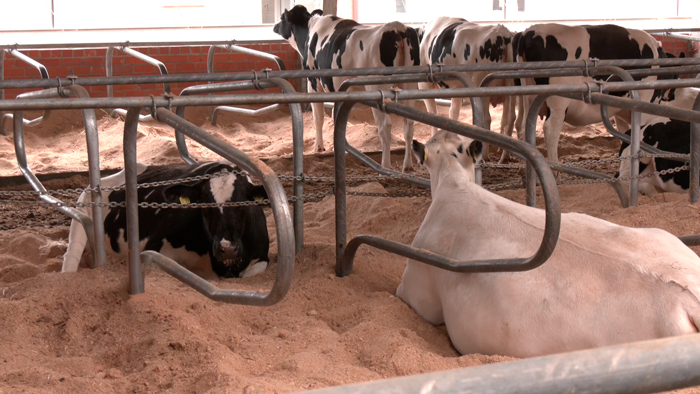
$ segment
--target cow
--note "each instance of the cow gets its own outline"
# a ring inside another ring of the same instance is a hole
[[[624,28],[616,25],[584,26],[569,26],[551,23],[534,25],[514,36],[514,51],[517,62],[566,61],[580,61],[592,59],[649,59],[666,58],[665,53],[657,40],[644,31]],[[558,162],[558,142],[564,122],[576,127],[601,122],[600,107],[577,100],[553,95],[548,98],[540,110],[540,115],[547,116],[543,126],[548,160]],[[573,76],[571,77],[531,78],[519,79],[522,85],[577,84],[593,81],[593,77]],[[629,125],[631,117],[628,111],[609,106],[609,114],[616,117],[615,121],[619,129],[625,130]],[[531,98],[520,99],[518,118],[516,125],[519,137],[523,139],[524,123]],[[659,92],[643,90],[638,92],[642,101],[651,102]],[[657,80],[654,75],[643,79],[645,81]],[[596,76],[597,80],[605,79],[609,76]],[[623,96],[627,92],[612,93]]]
[[[653,116],[642,114],[642,141],[664,151],[675,153],[690,154],[690,123],[665,117]],[[652,195],[658,192],[670,192],[683,193],[688,191],[689,185],[689,171],[685,170],[678,172],[659,175],[657,172],[682,166],[683,163],[665,158],[641,157],[639,164],[639,173],[641,177],[638,184],[638,192],[644,195]],[[685,109],[691,109],[698,95],[698,89],[684,88],[682,89],[671,89],[667,95],[668,99],[658,102],[662,105]],[[625,178],[628,184],[631,173],[630,159],[620,160],[620,166],[617,178]],[[631,156],[629,144],[622,142],[619,154],[621,158]],[[632,130],[628,130],[625,134],[630,135]]]
[[[265,215],[260,205],[239,207],[189,208],[139,208],[139,227],[140,249],[157,251],[203,277],[217,275],[221,277],[249,277],[263,272],[268,265],[269,238]],[[219,203],[249,201],[267,198],[263,187],[253,185],[249,177],[234,173],[235,167],[225,162],[209,162],[191,165],[150,166],[137,163],[138,183],[146,183],[206,176],[213,176],[209,179],[187,179],[180,183],[138,189],[138,202],[187,204],[196,203]],[[126,207],[103,208],[104,225],[107,251],[114,254],[125,256],[128,250],[126,228]],[[63,259],[62,272],[76,272],[88,239],[79,221],[73,220],[70,227],[68,247]],[[105,188],[124,185],[126,174],[122,171],[101,179],[101,186]],[[118,203],[125,202],[125,189],[102,192],[103,201]],[[84,191],[78,199],[79,204],[91,202],[90,193]],[[91,210],[80,208],[90,216]]]
[[[426,24],[419,30],[420,46],[420,61],[422,66],[442,64],[447,66],[488,64],[509,62],[513,62],[512,46],[511,42],[513,34],[503,25],[479,25],[461,18],[449,17],[439,17]],[[485,127],[490,130],[491,124],[491,117],[489,109],[489,102],[495,107],[499,103],[503,102],[503,113],[501,121],[501,132],[511,136],[515,120],[515,95],[506,97],[484,97],[484,111]],[[433,82],[419,83],[419,89],[434,89],[438,87],[449,88],[463,87],[459,81],[451,80],[437,83]],[[452,98],[449,113],[451,119],[458,120],[463,98]],[[465,73],[478,86],[490,71],[475,71]],[[423,99],[428,112],[436,114],[437,110],[435,99]],[[490,86],[498,86],[513,85],[509,80],[497,79]],[[432,136],[437,132],[437,128],[432,127]]]
[[[558,242],[548,260],[537,269],[521,272],[481,273],[455,273],[409,259],[396,294],[420,316],[434,325],[445,324],[450,340],[460,353],[528,357],[685,334],[697,333],[700,326],[700,258],[676,237],[661,229],[624,227],[580,213],[563,213],[561,217],[561,229]],[[463,163],[473,163],[471,146],[436,136],[426,144],[413,142],[413,150],[420,164],[428,168],[431,182],[431,204],[411,246],[461,261],[525,258],[535,253],[543,237],[545,222],[545,210],[522,205],[490,192],[475,184],[473,167]]]
[[[415,29],[406,26],[398,22],[393,22],[376,26],[362,25],[353,20],[343,19],[329,15],[324,15],[320,9],[309,13],[303,5],[296,5],[290,10],[284,10],[279,21],[273,28],[274,32],[283,37],[300,55],[303,69],[377,68],[383,67],[416,66],[420,65],[418,35]],[[385,113],[373,107],[372,111],[378,130],[382,151],[381,165],[386,168],[390,168],[391,122],[390,117]],[[347,77],[324,77],[322,78],[308,78],[308,91],[316,91],[334,92]],[[312,103],[312,110],[316,132],[315,151],[320,152],[325,150],[322,136],[324,112],[323,103]],[[405,143],[405,153],[402,171],[410,171],[412,167],[412,158],[410,145],[413,137],[414,121],[404,119],[403,124]],[[392,88],[391,85],[373,85],[364,87],[367,91]],[[399,89],[416,89],[418,84],[400,84]],[[413,101],[401,101],[413,107]]]

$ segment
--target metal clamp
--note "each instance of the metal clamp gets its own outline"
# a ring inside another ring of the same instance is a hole
[[[70,95],[63,91],[63,89],[60,77],[57,77],[57,85],[58,83],[57,91],[58,95],[63,98],[69,98],[70,96]]]
[[[582,93],[582,99],[585,103],[590,104],[592,104],[591,98],[592,90],[591,85],[596,85],[598,88],[598,93],[603,93],[603,86],[601,82],[597,81],[587,81],[589,82],[585,82],[585,83],[587,87],[587,91],[588,92]]]
[[[172,99],[176,96],[172,93],[168,92],[163,95],[163,97],[167,99],[168,101],[167,109],[170,111],[172,110]]]
[[[158,117],[157,116],[157,108],[154,95],[150,95],[150,97],[152,102],[151,111],[151,115],[154,120],[159,121]]]
[[[253,76],[254,76],[252,81],[254,86],[257,90],[261,90],[265,89],[260,85],[260,82],[258,78],[257,72],[253,70]]]
[[[382,111],[382,112],[386,112],[385,104],[385,98],[383,90],[379,90],[380,96],[379,106]]]

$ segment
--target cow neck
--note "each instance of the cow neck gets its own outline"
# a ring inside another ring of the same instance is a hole
[[[470,179],[467,172],[457,160],[450,157],[442,161],[439,165],[437,171],[430,171],[431,187],[431,196],[435,199],[439,190],[450,189],[464,189],[464,184],[473,183],[473,179]]]

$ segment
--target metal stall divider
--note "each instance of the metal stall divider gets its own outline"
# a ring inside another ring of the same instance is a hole
[[[14,114],[14,136],[15,152],[20,170],[34,190],[38,191],[42,200],[56,207],[59,211],[76,220],[84,227],[93,256],[93,263],[92,268],[98,268],[104,265],[106,261],[105,240],[102,207],[102,196],[100,190],[101,179],[100,172],[99,147],[99,136],[94,109],[84,108],[82,112],[86,133],[86,138],[91,195],[93,204],[92,217],[86,215],[76,209],[68,207],[60,200],[48,194],[48,192],[29,167],[25,150],[23,125],[25,125],[21,110],[16,110]],[[74,96],[84,98],[89,98],[87,91],[82,86],[72,85],[64,88],[50,89],[30,92],[19,95],[17,99],[32,99],[66,97]]]
[[[130,48],[128,44],[116,48],[124,53],[141,60],[156,67],[159,71],[161,75],[169,75],[166,66],[161,62],[149,56]],[[113,76],[113,56],[115,47],[109,46],[106,53],[105,63],[106,75],[108,78]],[[126,116],[126,110],[119,108],[108,108],[109,115],[112,117],[116,117],[117,115]],[[111,98],[113,95],[114,88],[112,84],[107,84],[107,96]],[[163,82],[164,92],[167,93],[171,93],[170,82]],[[140,115],[139,120],[142,121],[148,121],[152,120],[152,115]]]
[[[38,70],[41,79],[49,79],[48,69],[40,63],[15,49],[5,49],[4,51],[0,51],[0,75],[0,82],[2,82],[4,75],[4,56],[5,52],[9,53],[25,63],[30,65]],[[48,120],[50,116],[50,110],[45,110],[43,115],[31,120],[22,118],[23,125],[26,127],[32,127],[41,124],[44,120]],[[0,134],[4,135],[8,135],[10,134],[5,132],[6,128],[6,120],[11,123],[13,119],[13,114],[4,114],[0,113],[1,118],[0,121]],[[1,99],[5,99],[4,94],[4,90],[0,88],[0,92],[2,92]]]
[[[304,201],[303,192],[303,116],[300,103],[288,103],[292,119],[293,165],[293,172],[294,182],[293,187],[295,200],[294,207],[295,251],[299,254],[303,249],[304,240],[303,229],[303,205]],[[286,93],[296,93],[292,85],[287,80],[276,78],[251,81],[240,81],[207,85],[201,85],[193,86],[183,89],[179,96],[186,96],[198,94],[256,89],[260,90],[276,86]],[[187,164],[195,164],[196,160],[192,158],[188,151],[184,135],[176,129],[176,143],[181,157]],[[186,106],[180,106],[176,108],[176,115],[184,118]]]
[[[214,55],[217,47],[223,49],[269,60],[275,63],[279,71],[287,70],[284,63],[280,57],[268,53],[236,45],[234,39],[230,44],[220,45],[212,45],[209,49],[207,59],[207,72],[210,74],[214,72]],[[211,113],[211,124],[216,125],[218,117],[218,113],[222,111],[254,116],[259,116],[273,111],[279,108],[280,104],[273,104],[254,110],[245,108],[226,106],[220,106],[213,109]]]
[[[154,251],[145,251],[139,254],[137,178],[136,171],[136,132],[138,124],[138,117],[141,107],[131,107],[127,113],[127,121],[125,125],[124,147],[126,182],[127,225],[129,249],[129,290],[131,294],[143,293],[144,289],[140,257],[159,266],[166,272],[189,285],[212,300],[230,303],[259,306],[268,306],[279,302],[286,294],[290,288],[294,269],[294,231],[284,189],[276,175],[266,164],[255,158],[251,158],[242,152],[164,108],[154,109],[153,118],[174,128],[258,178],[262,183],[268,195],[275,220],[278,244],[277,269],[276,278],[271,290],[267,293],[252,291],[237,291],[220,289],[175,262]]]
[[[336,275],[341,277],[351,274],[355,254],[360,245],[365,244],[444,269],[459,272],[494,272],[521,271],[533,269],[544,263],[553,251],[558,239],[561,217],[559,196],[555,179],[549,166],[543,156],[533,147],[524,142],[507,137],[476,126],[469,125],[392,102],[379,104],[368,103],[389,113],[394,114],[494,145],[513,152],[533,165],[543,186],[546,216],[543,239],[537,252],[529,258],[507,259],[462,262],[443,256],[375,236],[361,235],[354,238],[346,246],[347,230],[346,188],[345,175],[345,154],[344,150],[346,129],[350,111],[354,103],[342,103],[337,114],[334,133],[336,187],[335,191],[336,213]]]

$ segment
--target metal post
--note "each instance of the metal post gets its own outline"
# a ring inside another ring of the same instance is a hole
[[[40,63],[15,49],[8,49],[1,52],[0,63],[3,63],[0,67],[4,67],[4,55],[6,51],[25,63],[33,67],[39,71],[40,77],[42,79],[48,79],[49,75],[46,67]],[[41,124],[44,120],[48,120],[50,116],[50,110],[45,110],[41,116],[31,120],[23,119],[23,125],[26,127],[32,127]],[[0,134],[7,135],[5,131],[5,124],[6,120],[11,122],[13,118],[13,114],[5,114],[0,110]],[[0,84],[4,78],[4,72],[0,72]],[[5,99],[4,94],[4,90],[0,89],[2,96],[0,96],[3,100]]]
[[[700,196],[700,124],[696,122],[691,124],[691,136],[690,144],[691,148],[690,159],[689,189],[690,193],[690,202],[695,204]],[[700,94],[694,102],[693,109],[700,112]]]
[[[526,125],[526,130],[525,134],[526,142],[536,148],[536,127],[539,110],[541,106],[545,103],[549,95],[543,94],[535,97],[530,106],[527,112]],[[534,167],[530,163],[526,163],[526,204],[532,207],[536,207],[536,176]]]
[[[700,334],[687,335],[558,354],[513,361],[450,370],[321,389],[308,392],[316,394],[356,394],[363,393],[396,394],[419,393],[430,394],[466,393],[501,394],[520,393],[524,394],[577,393],[656,393],[700,385]]]
[[[346,148],[346,128],[350,113],[355,103],[349,102],[343,102],[336,105],[336,115],[334,118],[334,155],[335,165],[334,170],[335,186],[334,190],[335,200],[336,262],[336,267],[335,271],[337,276],[342,277],[349,275],[352,271],[352,266],[343,265],[343,256],[345,252],[347,236],[346,172],[346,160],[345,156]]]
[[[124,129],[124,142],[123,140],[126,201],[126,208],[127,224],[126,235],[128,243],[128,263],[129,285],[128,292],[132,295],[144,293],[144,281],[141,268],[139,234],[138,200],[137,187],[137,130],[139,122],[139,113],[142,108],[136,107],[132,107],[127,111]]]

